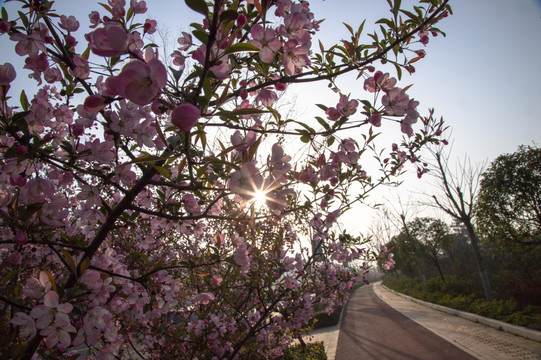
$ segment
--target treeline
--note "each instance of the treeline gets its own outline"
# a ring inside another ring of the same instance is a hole
[[[541,306],[541,149],[533,146],[521,146],[515,153],[502,155],[493,161],[485,171],[481,172],[477,182],[472,175],[464,182],[466,172],[462,171],[462,178],[457,178],[441,160],[441,154],[437,154],[439,176],[447,195],[449,207],[439,206],[454,219],[454,223],[448,224],[439,219],[422,217],[407,221],[402,217],[401,231],[384,245],[394,254],[395,268],[386,272],[394,277],[404,277],[421,281],[436,277],[444,284],[451,277],[454,284],[462,282],[465,286],[458,286],[462,292],[469,292],[480,298],[507,300],[514,301],[520,310],[528,306]],[[488,275],[488,281],[481,276],[481,269]],[[444,203],[433,196],[438,206]],[[487,296],[487,285],[491,291],[491,297]],[[458,209],[455,216],[450,210]]]
[[[394,253],[395,267],[386,273],[396,277],[402,276],[423,281],[437,277],[444,283],[450,279],[452,283],[463,282],[459,289],[466,295],[473,293],[476,297],[483,298],[484,294],[474,257],[472,253],[470,240],[464,226],[456,222],[449,225],[438,219],[432,218],[417,218],[412,221],[408,222],[403,231],[385,246]],[[535,246],[526,247],[516,246],[499,247],[494,243],[483,240],[480,247],[495,298],[505,300],[515,300],[520,309],[529,305],[541,306],[541,247]]]

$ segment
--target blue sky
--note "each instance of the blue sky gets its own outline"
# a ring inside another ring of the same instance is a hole
[[[520,144],[541,144],[541,0],[451,0],[454,14],[443,21],[439,26],[448,36],[431,38],[426,50],[427,57],[416,64],[416,73],[411,77],[405,76],[400,85],[415,84],[408,92],[421,103],[420,108],[424,114],[428,108],[435,108],[438,116],[443,116],[451,129],[450,139],[453,143],[451,158],[462,158],[466,154],[476,163],[486,160],[491,161],[500,154],[515,151]],[[327,46],[347,34],[342,21],[357,27],[363,19],[367,18],[366,30],[370,29],[370,23],[388,14],[385,0],[311,0],[311,7],[317,18],[326,18],[318,35]],[[157,19],[161,26],[165,26],[173,36],[189,29],[189,22],[197,21],[201,17],[186,9],[182,0],[148,0],[149,11],[146,16]],[[301,117],[311,118],[322,113],[311,104],[318,102],[333,106],[337,99],[311,86],[292,90],[290,94],[296,94]],[[87,15],[96,2],[86,1],[58,0],[54,4],[68,15],[74,14],[82,20],[81,34],[87,32]],[[353,96],[362,97],[362,83],[346,79],[341,81],[344,92],[351,92]],[[3,35],[0,39],[0,45],[3,49],[0,63],[12,60],[4,49],[14,45]],[[426,186],[413,179],[411,189]],[[19,73],[18,81],[25,75]]]

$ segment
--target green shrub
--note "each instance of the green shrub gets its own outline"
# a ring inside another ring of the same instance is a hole
[[[335,311],[330,314],[322,310],[315,312],[309,324],[311,329],[315,329],[332,326],[337,325],[339,321],[342,308],[340,305]]]
[[[479,299],[472,303],[470,307],[470,311],[480,315],[496,319],[503,319],[511,314],[517,310],[517,305],[515,301],[510,300],[506,300],[496,299],[491,301],[487,301]]]
[[[291,346],[285,350],[284,355],[279,358],[279,360],[327,360],[327,356],[326,356],[323,342],[317,342],[313,343],[309,343],[304,346],[300,344],[298,345]]]

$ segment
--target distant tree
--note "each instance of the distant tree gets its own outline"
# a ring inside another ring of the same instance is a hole
[[[451,243],[452,238],[450,232],[449,226],[439,219],[429,218],[417,218],[406,224],[404,230],[409,241],[409,246],[413,246],[419,257],[424,259],[429,264],[435,267],[442,280],[445,281],[445,277],[443,269],[443,258]]]
[[[486,298],[490,301],[493,297],[492,290],[486,269],[479,246],[479,239],[474,224],[474,204],[477,193],[479,181],[482,171],[482,167],[472,167],[467,157],[454,174],[449,167],[448,160],[448,155],[444,154],[442,148],[432,151],[436,162],[431,172],[431,174],[435,177],[442,192],[441,196],[433,195],[432,198],[435,205],[454,219],[461,222],[466,228],[470,242],[477,265],[482,283]]]
[[[487,240],[503,248],[518,245],[541,245],[541,148],[529,146],[522,146],[514,153],[501,155],[492,162],[489,167],[482,175],[479,194],[476,204],[477,225],[480,232]]]

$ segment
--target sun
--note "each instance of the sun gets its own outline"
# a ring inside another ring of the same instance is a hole
[[[253,204],[256,210],[260,210],[266,203],[267,199],[268,199],[265,191],[261,190],[256,190],[253,196],[252,201]]]

